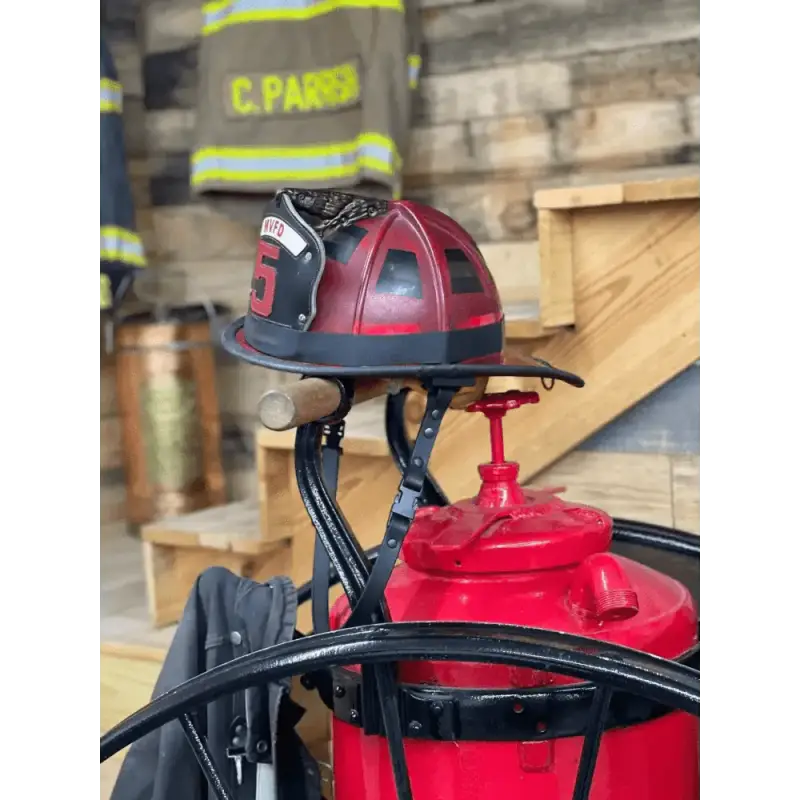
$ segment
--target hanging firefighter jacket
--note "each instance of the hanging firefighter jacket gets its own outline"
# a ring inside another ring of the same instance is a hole
[[[109,309],[118,301],[131,281],[135,271],[146,266],[144,248],[135,228],[134,204],[128,177],[124,141],[122,114],[122,91],[110,52],[101,34],[100,47],[100,192],[100,241],[101,309]]]
[[[191,178],[194,192],[221,203],[233,195],[252,197],[262,209],[265,196],[287,185],[299,188],[350,188],[359,193],[388,197],[400,195],[402,158],[408,146],[412,91],[416,87],[420,65],[416,0],[218,0],[203,5],[204,24],[198,64],[200,88],[195,148],[192,157]]]

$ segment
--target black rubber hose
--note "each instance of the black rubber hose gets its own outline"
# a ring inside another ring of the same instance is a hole
[[[700,537],[695,534],[680,530],[650,523],[619,518],[613,518],[613,536],[615,540],[622,542],[655,548],[677,554],[700,558]]]
[[[205,738],[198,730],[189,712],[180,716],[180,722],[187,740],[196,758],[202,772],[218,800],[233,800],[234,796],[214,761]]]
[[[337,505],[331,498],[325,486],[319,463],[319,440],[321,433],[321,425],[312,422],[297,429],[295,443],[295,474],[301,498],[317,535],[321,539],[351,605],[355,605],[363,590],[369,574],[367,562],[362,549]]]
[[[543,670],[597,683],[700,716],[700,677],[698,671],[671,661],[614,644],[556,632],[508,625],[461,623],[394,623],[333,631],[279,644],[228,662],[186,682],[155,699],[102,736],[100,746],[101,763],[136,740],[185,713],[235,691],[334,666],[377,664],[395,661],[424,660],[498,664]]]

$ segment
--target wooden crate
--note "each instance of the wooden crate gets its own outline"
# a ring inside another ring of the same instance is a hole
[[[212,566],[223,566],[238,574],[262,581],[276,575],[287,575],[291,568],[291,539],[284,536],[265,541],[260,534],[258,503],[246,501],[206,509],[181,516],[157,521],[144,527],[142,531],[144,561],[150,617],[155,626],[172,624],[179,619],[193,583],[203,570]]]
[[[680,220],[681,205],[673,201],[696,201],[699,208],[699,176],[686,176],[677,179],[550,189],[537,192],[535,199],[538,211],[541,262],[544,266],[541,272],[539,319],[544,328],[575,325],[575,284],[576,258],[589,255],[585,250],[582,255],[579,250],[584,229],[595,228],[593,244],[600,258],[604,258],[603,249],[617,245],[608,238],[619,236],[619,219],[626,216],[634,226],[641,217],[641,204],[662,204],[646,209],[644,213],[653,216],[653,222],[665,213]],[[696,234],[699,242],[699,232],[689,225],[687,244],[694,245],[692,234]],[[603,223],[603,212],[598,210],[621,206],[605,216],[608,224]],[[593,209],[587,213],[581,210]]]

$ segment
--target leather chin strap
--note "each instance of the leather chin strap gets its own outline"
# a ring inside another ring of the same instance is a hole
[[[446,411],[463,382],[456,381],[449,385],[438,382],[428,390],[426,408],[412,452],[402,476],[398,493],[395,498],[381,545],[363,592],[345,625],[351,627],[368,624],[384,598],[384,593],[404,540],[412,523],[420,500],[425,491],[430,457]],[[314,633],[329,631],[329,584],[330,558],[318,535],[315,542],[312,584],[312,616]],[[321,462],[324,481],[330,497],[335,498],[337,493],[341,443],[345,430],[345,422],[340,422],[324,427]]]
[[[420,498],[424,491],[430,457],[446,411],[462,383],[449,385],[438,382],[428,392],[426,408],[409,461],[403,474],[398,493],[395,498],[381,545],[364,590],[345,626],[352,627],[368,624],[370,617],[380,605],[405,537],[413,521]]]
[[[316,536],[315,541],[312,577],[312,617],[314,634],[330,630],[329,619],[329,583],[328,578],[331,565],[329,556],[319,536]],[[342,452],[340,444],[345,432],[345,422],[340,422],[326,427],[323,431],[323,439],[321,461],[322,475],[329,494],[333,499],[337,496],[340,459]]]
[[[426,410],[408,463],[403,473],[398,493],[392,507],[383,540],[363,591],[346,623],[346,627],[370,624],[384,602],[384,593],[405,537],[413,521],[420,498],[424,494],[429,460],[446,411],[455,395],[464,384],[463,380],[437,380],[428,387]],[[363,728],[365,735],[382,733],[386,736],[393,770],[398,800],[413,800],[405,756],[396,682],[386,667],[363,667]],[[315,543],[312,582],[312,616],[314,633],[329,631],[329,586],[330,558],[318,534]],[[334,500],[337,493],[341,443],[344,433],[344,422],[338,422],[324,427],[320,470],[328,493]],[[332,689],[330,675],[324,677],[316,674],[310,677],[326,704],[332,704]]]
[[[362,666],[365,734],[385,732],[395,783],[397,800],[413,800],[404,748],[399,705],[399,693],[391,664]],[[318,534],[315,543],[312,583],[312,616],[315,634],[329,630],[329,584],[330,558]],[[327,492],[334,500],[338,486],[338,474],[341,451],[340,445],[344,432],[344,423],[340,422],[324,427],[321,464],[322,475]],[[333,704],[332,678],[330,672],[309,674],[310,682],[318,691],[322,700],[331,708]]]

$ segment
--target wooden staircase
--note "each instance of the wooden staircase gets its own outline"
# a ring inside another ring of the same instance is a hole
[[[527,481],[699,359],[699,177],[674,180],[542,191],[537,194],[542,268],[541,305],[543,329],[553,334],[530,345],[529,352],[586,379],[586,387],[580,390],[558,384],[535,408],[506,416],[506,456],[522,464],[522,480]],[[448,414],[433,456],[432,469],[445,490],[454,497],[475,493],[478,483],[474,465],[486,453],[484,422],[473,414]]]

